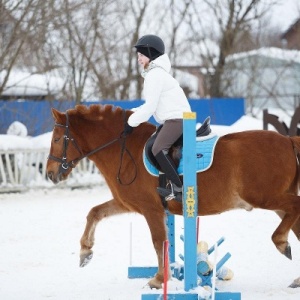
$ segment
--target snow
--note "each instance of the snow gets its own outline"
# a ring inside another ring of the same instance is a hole
[[[22,123],[18,121],[15,121],[8,127],[7,132],[8,135],[12,135],[26,137],[28,133],[27,127]]]
[[[272,6],[269,12],[269,20],[273,26],[276,26],[277,28],[281,28],[285,31],[286,30],[299,18],[300,14],[300,8],[299,1],[297,0],[279,0],[281,1],[277,1],[276,0],[277,4]]]
[[[90,264],[83,268],[79,268],[79,242],[84,229],[87,214],[92,207],[111,199],[110,192],[99,174],[99,186],[91,188],[71,189],[70,188],[32,189],[24,193],[0,193],[0,299],[9,300],[39,300],[44,299],[67,300],[141,300],[141,294],[154,292],[147,287],[148,279],[127,279],[127,271],[131,261],[133,266],[156,266],[156,256],[152,244],[149,230],[143,217],[137,214],[125,214],[103,220],[96,229],[94,251],[94,256]],[[225,236],[225,242],[218,248],[218,261],[228,251],[232,256],[225,264],[235,273],[231,281],[216,281],[217,288],[221,291],[241,292],[242,300],[283,300],[295,300],[300,298],[300,289],[287,288],[294,279],[300,276],[300,243],[293,234],[289,236],[293,257],[292,262],[278,252],[271,240],[271,235],[279,224],[279,218],[274,212],[259,210],[248,212],[239,209],[214,216],[200,217],[200,240],[205,240],[211,247],[220,237]],[[250,129],[262,129],[262,121],[245,116],[230,127],[222,126],[212,126],[213,130],[221,135],[229,132]],[[181,263],[178,253],[183,253],[183,244],[179,238],[183,231],[182,227],[183,221],[182,216],[176,216],[176,259]],[[21,147],[17,139],[26,139],[23,137],[1,135],[0,146],[7,137],[6,147]],[[52,135],[48,133],[35,139],[27,137],[28,147],[34,147],[39,140],[46,145]],[[173,278],[169,283],[169,292],[183,289],[183,282]],[[132,227],[132,245],[130,245],[130,233]]]
[[[15,96],[24,95],[39,96],[51,94],[55,94],[61,90],[64,84],[63,79],[59,77],[53,72],[48,72],[43,74],[33,73],[16,69],[11,71],[10,72],[9,77],[2,95]],[[2,82],[7,75],[7,70],[0,71],[0,82]]]
[[[28,149],[49,149],[49,146],[51,142],[52,132],[48,132],[41,135],[35,137],[27,136],[17,136],[12,134],[8,135],[0,134],[0,151],[3,150],[7,150]]]
[[[230,55],[227,59],[228,62],[234,60],[236,60],[250,57],[251,56],[262,56],[280,60],[282,60],[294,63],[300,63],[300,51],[296,50],[290,50],[272,47],[267,48],[263,47],[264,48],[261,48],[245,52],[238,53]]]

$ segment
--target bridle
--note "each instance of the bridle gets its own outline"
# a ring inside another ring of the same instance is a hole
[[[60,127],[65,128],[63,145],[62,157],[61,158],[54,156],[50,154],[48,156],[48,160],[53,160],[60,163],[59,171],[60,175],[65,173],[71,168],[75,168],[78,162],[83,159],[90,156],[95,153],[100,151],[119,141],[121,142],[121,148],[120,163],[118,172],[117,177],[118,182],[123,185],[130,185],[136,179],[137,173],[137,167],[133,157],[129,151],[126,147],[126,136],[121,132],[120,136],[104,144],[85,154],[81,151],[73,137],[71,136],[69,128],[69,119],[68,112],[66,112],[66,124],[64,125],[59,123],[55,123],[53,127]],[[127,152],[135,166],[135,173],[133,179],[127,183],[123,183],[120,177],[122,166],[124,152]],[[67,160],[67,149],[70,141],[77,150],[80,156],[70,161]],[[124,127],[126,120],[125,111],[123,109],[124,123]]]

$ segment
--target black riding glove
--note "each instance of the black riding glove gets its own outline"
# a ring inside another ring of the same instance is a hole
[[[127,123],[126,122],[124,130],[122,134],[122,135],[126,137],[128,135],[132,133],[134,128]]]

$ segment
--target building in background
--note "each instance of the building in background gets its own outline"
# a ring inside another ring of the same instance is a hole
[[[246,98],[248,110],[254,107],[262,109],[271,107],[276,108],[280,108],[284,110],[293,110],[300,105],[300,51],[294,50],[288,50],[277,48],[261,48],[261,49],[235,54],[228,57],[226,63],[226,67],[222,83],[227,95],[231,97],[238,97],[242,95]]]
[[[29,100],[51,100],[55,99],[62,89],[65,83],[62,79],[54,74],[54,72],[48,72],[40,74],[38,73],[23,71],[18,69],[14,69],[10,71],[9,77],[1,96],[0,100],[18,100],[22,99]],[[0,84],[5,77],[7,70],[0,71]]]
[[[281,36],[281,38],[288,49],[293,49],[300,50],[300,18],[296,20],[296,22],[291,25]]]

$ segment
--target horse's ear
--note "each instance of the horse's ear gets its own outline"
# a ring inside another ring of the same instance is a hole
[[[59,120],[61,115],[63,114],[54,108],[52,108],[52,115],[54,119],[54,120],[58,121]]]

